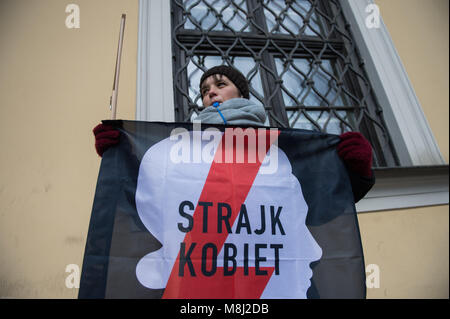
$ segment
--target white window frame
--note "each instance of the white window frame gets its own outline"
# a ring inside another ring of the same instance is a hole
[[[444,160],[406,72],[381,16],[379,27],[369,29],[364,22],[368,14],[365,10],[370,4],[374,4],[374,0],[345,0],[340,2],[346,18],[351,25],[351,29],[365,64],[368,76],[380,104],[383,108],[386,123],[389,129],[402,166],[407,167],[439,166],[439,177],[434,174],[428,175],[434,170],[421,170],[421,173],[409,178],[410,170],[393,170],[391,174],[384,169],[373,189],[357,205],[358,212],[363,212],[445,204],[449,203],[448,180],[448,165]],[[175,122],[172,64],[172,41],[170,0],[139,0],[139,36],[138,40],[136,120]],[[447,165],[447,170],[442,170],[442,165]]]
[[[361,200],[356,204],[356,208],[359,213],[398,209],[440,205],[448,205],[449,201],[449,178],[447,165],[439,166],[424,166],[406,167],[387,169],[380,169],[375,172],[377,179],[376,183],[369,193]]]
[[[392,135],[402,166],[443,165],[445,162],[439,150],[438,146],[403,65],[381,16],[379,28],[367,28],[366,19],[369,14],[365,12],[368,6],[374,4],[374,0],[347,0],[341,2],[342,8],[347,20],[351,25],[352,32],[361,54],[366,63],[367,75],[378,99],[385,113],[385,119]],[[406,145],[406,154],[403,150]]]
[[[136,109],[136,120],[143,121],[160,121],[173,122],[175,118],[173,88],[172,61],[172,53],[170,1],[166,0],[139,0],[138,50],[137,59],[137,86]]]

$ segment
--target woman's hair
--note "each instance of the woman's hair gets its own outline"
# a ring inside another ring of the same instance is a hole
[[[202,76],[200,82],[200,92],[202,92],[201,89],[202,84],[206,79],[212,75],[220,74],[225,76],[237,87],[241,94],[243,98],[249,99],[249,87],[248,82],[244,75],[241,72],[234,68],[229,66],[222,65],[220,66],[216,66],[206,71]],[[203,94],[202,97],[203,99]]]

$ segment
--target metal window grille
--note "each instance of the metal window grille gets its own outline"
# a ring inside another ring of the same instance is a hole
[[[338,0],[171,0],[175,106],[176,121],[191,122],[203,108],[199,88],[199,80],[204,71],[216,65],[226,64],[236,67],[247,77],[250,85],[250,99],[264,106],[267,114],[266,126],[300,128],[338,134],[349,131],[360,131],[372,144],[374,151],[374,167],[398,166],[399,162],[392,144],[384,121],[382,108],[378,105],[364,70],[364,63],[361,59]]]

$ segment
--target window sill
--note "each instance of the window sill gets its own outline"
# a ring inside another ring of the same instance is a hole
[[[437,165],[435,166],[421,166],[407,167],[385,168],[378,168],[374,169],[376,182],[374,186],[365,197],[356,204],[357,213],[371,212],[389,210],[449,204],[449,165]]]

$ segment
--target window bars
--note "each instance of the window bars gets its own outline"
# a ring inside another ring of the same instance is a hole
[[[214,66],[223,64],[234,66],[244,74],[250,83],[250,100],[265,107],[267,115],[266,126],[299,128],[338,134],[349,131],[360,131],[372,144],[374,151],[374,167],[398,166],[399,162],[392,145],[383,117],[382,108],[378,105],[364,70],[364,65],[351,34],[350,25],[346,23],[339,1],[332,0],[171,0],[174,69],[175,112],[177,121],[186,122],[193,120],[203,108],[199,88],[199,80],[204,71]]]

